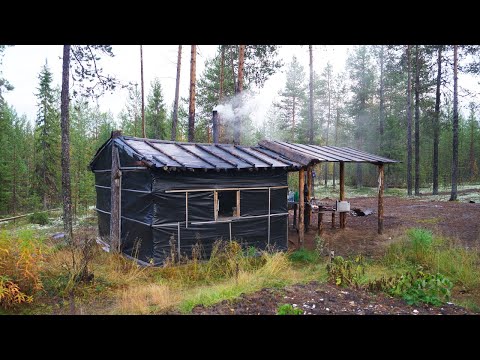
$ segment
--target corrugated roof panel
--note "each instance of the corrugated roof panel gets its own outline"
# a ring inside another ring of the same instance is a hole
[[[252,168],[252,165],[235,157],[228,152],[224,150],[218,146],[215,146],[211,145],[213,146],[208,146],[208,149],[213,153],[235,164],[237,164],[238,169],[245,168]]]
[[[216,165],[216,168],[223,169],[229,169],[234,168],[236,167],[219,158],[212,155],[198,146],[194,144],[182,144],[182,146],[209,162]],[[211,146],[205,145],[208,149]]]
[[[136,140],[132,139],[122,139],[126,144],[131,146],[135,151],[146,157],[156,163],[159,163],[152,157],[155,157],[159,159],[161,163],[159,166],[164,166],[165,164],[170,167],[180,167],[181,165],[177,162],[169,158],[163,154],[159,151],[153,148],[147,144],[143,141]]]

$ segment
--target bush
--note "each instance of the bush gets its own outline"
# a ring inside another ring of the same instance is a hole
[[[346,260],[340,256],[335,256],[332,260],[327,266],[328,277],[328,281],[338,286],[354,286],[355,288],[359,288],[361,280],[365,274],[365,270],[364,261],[362,256],[358,256],[352,260]]]
[[[48,214],[45,212],[35,212],[29,216],[29,222],[34,224],[45,225],[49,223],[49,221]]]
[[[0,305],[6,308],[11,307],[26,302],[31,302],[33,298],[33,294],[42,288],[42,283],[40,279],[40,271],[44,258],[44,246],[41,239],[34,238],[32,232],[24,231],[15,236],[11,235],[4,231],[0,233]]]
[[[302,248],[293,252],[288,255],[289,260],[293,262],[304,263],[314,263],[318,261],[319,260],[319,256],[317,252]]]
[[[284,305],[280,305],[277,310],[277,315],[301,315],[303,314],[303,310],[299,308],[295,308],[290,304],[282,304]]]

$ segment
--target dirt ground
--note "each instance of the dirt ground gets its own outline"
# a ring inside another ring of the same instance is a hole
[[[323,225],[324,229],[322,236],[325,242],[325,248],[335,251],[335,255],[363,254],[369,256],[374,256],[382,253],[386,245],[392,242],[408,228],[416,227],[431,229],[436,234],[445,236],[453,240],[457,245],[480,250],[480,203],[437,201],[432,201],[421,199],[407,199],[395,197],[384,197],[384,232],[381,236],[377,234],[378,219],[377,214],[377,198],[369,197],[348,198],[352,208],[372,209],[374,213],[367,216],[355,216],[347,212],[346,229],[340,229],[338,215],[335,220],[335,228],[331,229],[331,217],[329,212],[323,218]],[[317,214],[313,213],[311,219],[311,225],[305,236],[305,248],[310,249],[316,248],[314,239],[317,232]],[[289,224],[289,248],[296,248],[298,244],[298,233],[293,227],[293,211],[290,211]],[[323,199],[327,203],[334,203],[334,199]]]
[[[426,315],[466,315],[475,313],[449,303],[441,307],[434,307],[427,305],[409,306],[404,301],[381,294],[374,294],[359,290],[351,289],[345,289],[331,285],[314,282],[304,285],[297,285],[289,286],[283,289],[264,289],[253,294],[243,295],[235,301],[225,301],[210,307],[197,306],[193,310],[193,314],[202,315],[275,315],[279,306],[283,304],[291,304],[296,308],[302,309],[304,315]]]
[[[339,229],[339,221],[336,217],[335,228],[331,228],[331,213],[324,215],[322,236],[327,253],[332,250],[338,255],[362,254],[375,257],[381,255],[389,244],[398,239],[407,228],[417,227],[431,229],[436,234],[445,236],[454,241],[456,245],[480,250],[480,203],[436,201],[431,201],[421,197],[417,199],[408,199],[393,197],[384,197],[384,234],[377,235],[377,198],[373,197],[348,198],[352,208],[373,209],[373,214],[366,216],[355,216],[351,213],[347,214],[346,229]],[[279,305],[287,303],[303,310],[303,314],[319,314],[324,315],[343,314],[356,315],[379,314],[399,314],[408,315],[477,314],[449,302],[440,308],[427,305],[409,306],[403,300],[383,294],[375,294],[350,288],[346,289],[327,284],[313,282],[305,285],[295,285],[280,289],[265,289],[249,295],[243,295],[235,301],[224,301],[211,307],[196,306],[193,310],[193,314],[222,314],[226,315],[243,314],[259,315],[276,314]],[[312,214],[310,227],[305,236],[305,248],[314,249],[316,245],[314,239],[317,232],[317,214]],[[298,233],[293,227],[293,211],[289,213],[289,249],[298,248]],[[322,199],[327,203],[334,203],[335,199]]]

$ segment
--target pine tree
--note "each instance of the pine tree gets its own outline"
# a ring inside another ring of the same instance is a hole
[[[146,132],[147,138],[161,139],[165,139],[169,138],[169,130],[167,127],[167,122],[166,111],[163,97],[161,84],[158,78],[155,78],[152,82],[150,92],[147,98],[146,115]]]
[[[287,130],[289,133],[288,140],[295,142],[297,138],[299,123],[300,125],[300,114],[302,107],[306,103],[306,95],[305,72],[303,67],[297,59],[294,55],[286,71],[286,79],[285,88],[279,92],[281,98],[278,106],[281,112],[281,120],[280,129],[284,131]]]
[[[39,84],[36,95],[38,101],[35,134],[35,147],[37,159],[35,165],[37,193],[42,200],[43,208],[45,210],[53,203],[57,201],[58,185],[58,179],[57,177],[59,165],[60,145],[59,113],[55,99],[54,89],[52,89],[52,74],[46,62],[38,76]]]

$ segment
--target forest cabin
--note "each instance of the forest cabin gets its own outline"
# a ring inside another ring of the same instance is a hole
[[[173,252],[178,256],[190,256],[193,245],[200,243],[206,256],[210,255],[213,243],[218,239],[236,240],[246,247],[253,246],[260,250],[270,247],[286,251],[288,242],[287,172],[299,171],[301,190],[306,176],[309,190],[311,186],[311,170],[314,164],[324,161],[336,161],[341,163],[340,189],[344,188],[343,162],[370,162],[378,165],[381,172],[379,179],[383,180],[383,164],[397,161],[347,148],[329,147],[295,144],[265,140],[252,147],[227,144],[215,144],[187,143],[122,136],[120,132],[114,130],[110,139],[99,148],[90,165],[91,170],[95,173],[96,201],[100,239],[105,245],[117,247],[126,256],[136,258],[142,265],[161,265]],[[304,198],[304,191],[299,191],[299,243],[302,242],[304,227],[304,203],[311,197]],[[380,189],[383,195],[383,184],[379,188],[379,211],[380,207]]]

